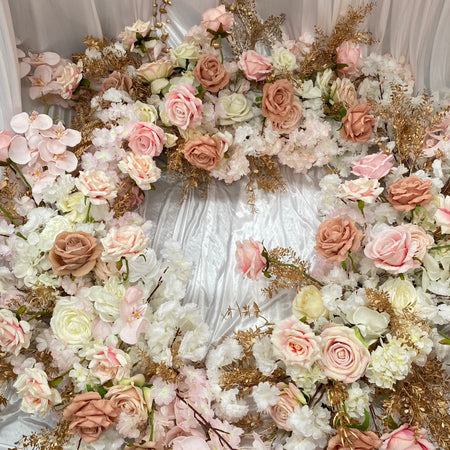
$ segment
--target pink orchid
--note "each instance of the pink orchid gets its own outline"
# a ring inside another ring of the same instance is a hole
[[[42,136],[52,139],[60,143],[65,146],[73,147],[80,143],[81,139],[81,134],[79,131],[71,129],[70,128],[66,129],[61,121],[54,125],[50,128],[41,132]],[[62,153],[60,152],[53,152],[56,153]]]
[[[148,305],[143,303],[142,294],[143,294],[142,290],[133,286],[127,289],[126,295],[120,306],[120,316],[114,324],[113,329],[114,332],[119,331],[120,338],[126,343],[133,345],[137,343],[138,337],[141,333],[146,331],[150,324],[144,316],[147,309]]]
[[[33,75],[28,77],[31,82],[32,86],[30,88],[29,92],[31,99],[37,99],[44,95],[51,93],[57,93],[59,88],[57,83],[54,78],[54,69],[47,65],[42,65],[37,67]]]
[[[26,164],[31,161],[32,158],[30,149],[29,149],[27,140],[22,136],[17,135],[12,138],[9,148],[9,158],[14,162],[18,164]]]
[[[49,172],[57,176],[65,173],[69,173],[74,171],[77,167],[78,163],[78,159],[71,151],[66,151],[61,154],[54,154],[47,160],[42,154],[42,159],[48,163],[48,168]]]
[[[45,114],[40,114],[35,111],[30,116],[25,112],[20,113],[12,117],[10,124],[11,128],[17,133],[23,134],[29,131],[40,131],[47,130],[53,126],[53,122],[52,118]]]
[[[56,65],[60,62],[61,58],[57,53],[51,52],[44,52],[39,54],[35,54],[28,52],[29,57],[24,58],[23,61],[24,62],[34,66],[39,66],[45,64],[52,66]]]

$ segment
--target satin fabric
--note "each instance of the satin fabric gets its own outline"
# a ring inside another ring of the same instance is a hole
[[[291,247],[306,261],[312,261],[315,233],[321,220],[317,202],[318,184],[325,170],[313,170],[307,175],[296,175],[291,170],[282,168],[287,190],[273,194],[257,192],[256,205],[257,213],[253,214],[247,200],[246,179],[229,186],[221,182],[213,182],[206,193],[191,192],[183,199],[181,188],[166,174],[156,183],[156,191],[150,191],[140,211],[153,222],[152,245],[158,253],[167,239],[174,238],[182,244],[186,255],[194,261],[195,270],[187,289],[186,301],[198,303],[212,332],[212,342],[235,330],[263,323],[262,319],[242,318],[237,314],[227,318],[222,317],[229,307],[249,305],[256,301],[261,309],[261,314],[271,321],[288,316],[294,292],[285,291],[269,300],[261,291],[268,281],[252,282],[235,273],[235,241],[251,238],[263,240],[268,249],[276,246]],[[28,87],[23,87],[21,100],[15,57],[15,35],[22,41],[21,48],[35,52],[55,51],[66,57],[83,50],[82,37],[89,35],[115,38],[122,29],[139,18],[144,20],[152,14],[151,0],[42,0],[0,0],[0,59],[0,84],[1,102],[0,129],[8,128],[10,116],[21,110],[29,111],[34,106],[28,98]],[[443,0],[379,0],[366,25],[380,41],[367,51],[389,52],[397,57],[404,55],[410,61],[417,80],[418,88],[441,89],[450,83],[450,26],[450,2]],[[278,0],[274,2],[257,0],[257,7],[263,19],[272,14],[286,13],[286,22],[283,28],[289,36],[296,38],[306,31],[313,32],[316,24],[329,33],[336,19],[350,4],[363,4],[346,0]],[[6,449],[25,433],[37,430],[52,420],[32,417],[19,411],[20,401],[10,388],[10,402],[0,415],[0,450]],[[169,10],[171,20],[169,44],[173,46],[181,42],[187,30],[199,22],[201,13],[208,7],[216,6],[217,2],[209,0],[172,0],[173,5]],[[49,114],[61,117],[69,125],[71,112],[53,106]]]

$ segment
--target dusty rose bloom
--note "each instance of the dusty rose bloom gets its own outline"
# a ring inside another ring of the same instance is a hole
[[[301,103],[297,101],[294,101],[289,110],[287,114],[285,119],[281,122],[272,121],[272,129],[283,135],[283,133],[287,134],[297,129],[299,125],[303,115],[303,108]]]
[[[109,388],[105,398],[111,401],[114,405],[117,408],[128,415],[138,417],[142,421],[148,418],[147,409],[141,389],[133,385],[116,385]]]
[[[249,80],[258,81],[264,81],[273,69],[270,59],[263,56],[253,50],[248,50],[242,54],[238,63],[238,67],[243,71],[245,76]]]
[[[222,149],[222,143],[220,139],[206,135],[205,136],[201,136],[190,141],[186,144],[183,150],[184,155],[188,162],[194,166],[208,171],[214,169],[219,164],[222,159],[223,154]]]
[[[274,82],[265,84],[263,88],[262,111],[263,116],[275,122],[282,122],[288,118],[291,113],[291,107],[294,101],[294,91],[293,87],[289,81],[285,79],[281,79]]]
[[[210,54],[204,54],[199,60],[193,72],[194,77],[200,82],[203,88],[211,92],[216,93],[227,85],[230,80],[230,74],[225,69],[225,68],[215,56]]]
[[[49,259],[52,264],[54,274],[61,276],[66,275],[83,276],[90,272],[96,264],[98,258],[102,252],[102,248],[98,246],[97,239],[85,232],[65,232],[58,233],[54,244],[49,254]]]
[[[131,78],[127,75],[117,71],[113,71],[105,81],[104,79],[101,90],[98,95],[102,96],[109,88],[114,88],[118,90],[124,91],[130,94],[133,92],[133,87]]]
[[[343,444],[339,434],[331,438],[328,444],[327,450],[374,450],[379,449],[382,444],[382,442],[374,432],[370,431],[361,432],[360,430],[351,428],[353,429],[349,429],[347,435],[351,442],[351,448],[346,445],[347,441]]]
[[[427,206],[432,201],[433,197],[430,191],[432,186],[432,181],[430,180],[425,181],[416,176],[412,176],[398,180],[388,188],[388,194],[387,198],[394,208],[400,211],[411,211],[417,206]]]
[[[214,8],[207,9],[202,15],[202,21],[200,25],[204,30],[210,29],[214,31],[218,31],[221,24],[223,31],[227,32],[231,28],[234,23],[234,17],[232,13],[226,12],[225,4]]]
[[[249,278],[253,280],[258,280],[267,264],[266,258],[262,256],[263,246],[261,242],[251,239],[241,242],[236,242],[236,255],[235,253],[237,264],[236,269],[236,273],[241,273]]]
[[[75,396],[71,404],[67,406],[63,413],[64,419],[70,422],[69,429],[69,433],[74,434],[78,434],[87,444],[98,440],[102,433],[112,426],[115,418],[119,416],[120,410],[114,406],[112,402],[108,400],[103,400],[98,392],[89,392]]]
[[[356,143],[365,143],[369,138],[372,133],[373,127],[376,121],[375,117],[369,114],[371,107],[366,104],[354,106],[347,110],[347,114],[342,120],[343,125],[339,135],[346,141],[350,141]]]
[[[354,222],[340,218],[333,218],[325,221],[319,226],[318,233],[316,236],[316,251],[330,261],[343,262],[348,256],[348,252],[358,250],[363,236],[362,232],[356,228]]]

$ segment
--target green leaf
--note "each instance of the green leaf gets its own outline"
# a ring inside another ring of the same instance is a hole
[[[105,396],[107,392],[105,388],[101,385],[97,388],[97,390],[98,392],[103,399],[104,397]]]
[[[87,384],[86,387],[87,392],[91,392],[94,391],[94,390],[91,385]]]
[[[347,65],[349,64],[342,63],[336,63],[335,67],[337,71],[338,70],[342,69],[349,66]]]
[[[346,272],[347,268],[347,264],[346,261],[343,261],[342,263],[342,267]]]
[[[26,306],[24,305],[20,307],[17,311],[17,315],[19,315],[23,314],[26,310]]]
[[[49,384],[51,387],[55,387],[59,385],[63,380],[63,377],[61,376],[55,379],[50,381]]]
[[[136,35],[136,39],[137,37],[138,41],[140,41],[144,39],[144,37],[141,33],[137,32]]]
[[[363,344],[366,348],[370,347],[368,345],[362,336],[360,331],[358,327],[355,327],[354,330],[357,337]]]
[[[438,342],[441,344],[446,345],[450,345],[450,339],[443,339]]]
[[[365,420],[364,421],[361,425],[357,426],[352,426],[352,428],[355,428],[363,432],[368,430],[370,422],[370,415],[368,410],[364,409]]]
[[[308,317],[304,316],[300,319],[300,322],[305,323],[307,322],[307,318]]]
[[[88,79],[84,78],[83,77],[79,84],[81,86],[89,87],[90,85],[90,81]]]
[[[362,200],[358,200],[358,207],[361,212],[363,217],[365,218],[364,208],[365,204],[366,203]]]
[[[387,420],[388,427],[392,430],[394,430],[398,428],[399,426],[394,420],[391,415]]]

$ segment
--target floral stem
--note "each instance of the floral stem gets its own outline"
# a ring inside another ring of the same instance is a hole
[[[218,40],[219,45],[219,49],[221,57],[221,62],[223,65],[224,59],[222,44],[222,40],[220,36]]]
[[[154,418],[155,406],[155,402],[153,401],[150,415],[151,425],[150,437],[150,441],[153,441],[154,429]]]
[[[48,104],[43,93],[44,92],[41,92],[41,97],[43,102],[46,106],[46,109],[45,114],[48,115],[50,108],[50,104]]]
[[[271,258],[267,258],[268,262],[282,266],[292,268],[298,271],[304,276],[307,278],[320,286],[324,286],[324,284],[319,281],[308,274],[295,265],[287,263],[283,263],[277,260]]]
[[[11,222],[12,224],[16,226],[20,226],[20,224],[13,219],[11,215],[4,207],[0,205],[0,211],[2,211],[7,217]],[[27,239],[22,233],[18,232],[16,232],[16,235],[21,238],[25,240],[27,240]]]
[[[450,248],[450,244],[446,245],[439,246],[433,247],[431,247],[430,250],[438,250],[446,248]]]
[[[126,273],[124,277],[123,276],[123,281],[127,281],[129,276],[129,264],[127,258],[123,257],[122,256],[122,260],[124,260],[126,269]]]
[[[21,177],[28,189],[32,192],[32,188],[31,186],[26,179],[24,175],[18,167],[17,164],[9,159],[7,161],[13,168],[16,173]]]
[[[359,274],[359,272],[356,268],[353,258],[351,254],[351,252],[349,252],[348,255],[349,258],[351,263],[352,268],[354,272]]]
[[[89,203],[86,216],[85,222],[91,222],[91,220],[90,213],[92,204],[89,200]]]

